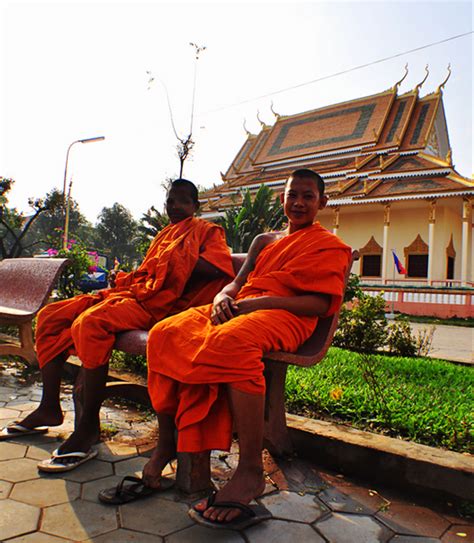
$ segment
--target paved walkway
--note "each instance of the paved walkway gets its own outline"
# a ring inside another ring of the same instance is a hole
[[[432,349],[428,356],[453,361],[474,364],[474,328],[448,325],[435,325],[416,323],[411,323],[412,330],[416,333],[429,328],[435,326],[433,338]]]
[[[0,540],[9,543],[63,543],[67,542],[110,543],[219,543],[301,542],[308,543],[454,543],[474,541],[474,524],[469,520],[459,517],[449,504],[418,502],[408,492],[403,495],[387,488],[377,487],[354,481],[297,458],[275,460],[265,453],[267,484],[265,493],[259,500],[273,515],[272,519],[242,532],[227,530],[211,530],[195,525],[186,512],[196,497],[185,496],[172,489],[141,501],[118,507],[101,505],[97,499],[97,491],[115,485],[126,474],[139,474],[150,453],[156,424],[132,408],[118,408],[111,404],[102,410],[109,434],[117,432],[113,437],[99,445],[99,457],[68,473],[53,475],[38,472],[36,466],[38,461],[47,457],[58,445],[58,440],[72,429],[72,405],[70,391],[66,386],[62,395],[66,416],[64,425],[45,436],[19,438],[15,441],[0,442]],[[37,406],[41,390],[33,375],[26,379],[19,369],[0,360],[0,424],[22,417]],[[218,487],[228,480],[237,462],[236,446],[230,453],[214,454],[212,465],[214,482]],[[169,466],[168,474],[173,477],[174,467]]]

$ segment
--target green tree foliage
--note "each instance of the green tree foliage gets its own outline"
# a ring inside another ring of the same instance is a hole
[[[138,226],[129,210],[119,203],[114,203],[112,207],[104,207],[99,215],[96,227],[97,235],[97,249],[111,255],[111,262],[118,258],[123,268],[130,268],[139,256],[137,245]]]
[[[285,221],[282,205],[277,197],[272,201],[273,195],[272,191],[265,185],[261,185],[257,192],[252,200],[251,194],[249,188],[244,192],[241,207],[233,207],[226,211],[224,216],[217,221],[225,230],[227,242],[234,252],[247,252],[254,237],[263,232],[281,229]]]
[[[38,244],[38,240],[29,235],[33,227],[42,214],[49,211],[53,211],[62,207],[62,195],[55,193],[51,193],[42,198],[29,198],[29,204],[32,209],[32,213],[27,216],[13,208],[8,207],[8,193],[11,189],[14,183],[12,179],[0,177],[0,258],[13,258],[32,253]]]
[[[52,209],[48,209],[39,217],[30,231],[28,238],[35,241],[37,245],[37,250],[45,250],[52,247],[57,249],[62,248],[65,211],[64,213],[64,207],[61,205]],[[69,227],[69,239],[79,240],[87,246],[94,246],[94,239],[95,235],[93,226],[87,220],[80,211],[78,203],[74,200],[70,198]],[[62,192],[57,189],[54,189],[47,194],[46,198],[62,202],[63,197]]]
[[[153,238],[164,228],[169,224],[169,219],[167,215],[159,211],[152,205],[142,216],[139,221],[138,229],[139,241],[139,249],[141,254],[144,255],[147,251]]]

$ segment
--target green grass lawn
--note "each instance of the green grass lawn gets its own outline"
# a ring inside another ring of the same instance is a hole
[[[371,430],[433,446],[442,447],[461,452],[473,452],[474,369],[431,358],[407,358],[378,355],[372,356],[376,387],[370,386],[364,378],[368,368],[362,362],[359,354],[332,347],[325,359],[318,365],[311,368],[289,367],[286,385],[287,411],[316,418],[329,418],[347,422],[359,428]]]

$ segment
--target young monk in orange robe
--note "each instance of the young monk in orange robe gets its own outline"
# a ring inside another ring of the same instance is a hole
[[[173,182],[167,196],[166,207],[171,223],[155,237],[142,264],[135,272],[127,273],[120,272],[113,282],[113,287],[94,294],[88,294],[48,305],[39,313],[36,336],[36,346],[43,379],[43,397],[39,408],[19,424],[28,431],[43,425],[57,425],[62,423],[63,417],[59,401],[60,380],[62,367],[69,354],[76,353],[84,365],[84,412],[75,431],[59,449],[59,454],[89,451],[92,444],[98,439],[100,429],[99,412],[108,370],[108,361],[118,332],[136,329],[149,329],[160,319],[196,304],[208,303],[234,275],[230,254],[225,242],[224,231],[218,226],[193,216],[199,206],[197,189],[190,181],[180,179]],[[7,437],[25,433],[8,427],[2,433]],[[72,455],[67,462],[71,464],[79,458]],[[64,458],[55,464],[64,463]]]
[[[190,513],[193,518],[227,527],[235,518],[247,516],[241,509],[265,489],[261,454],[263,435],[265,389],[263,353],[277,350],[294,351],[312,334],[319,316],[327,316],[335,312],[342,301],[345,273],[350,259],[351,249],[313,220],[327,202],[322,178],[310,170],[298,170],[291,175],[281,198],[289,224],[287,231],[262,234],[256,237],[250,248],[246,261],[235,279],[216,296],[213,304],[192,309],[156,324],[150,332],[147,350],[149,373],[149,390],[159,422],[159,441],[151,459],[144,469],[144,482],[148,487],[159,488],[161,473],[167,462],[179,452],[194,452],[215,449],[230,449],[233,414],[240,444],[239,465],[232,479],[213,499],[213,504],[205,500],[198,503]],[[177,446],[174,441],[175,425],[178,431]]]

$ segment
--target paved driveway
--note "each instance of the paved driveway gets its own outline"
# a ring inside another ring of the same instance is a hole
[[[474,364],[474,328],[463,327],[459,326],[440,325],[436,325],[433,339],[432,350],[428,356],[438,358],[466,363]],[[417,323],[411,323],[411,328],[415,333],[420,330],[428,328],[434,325]]]

